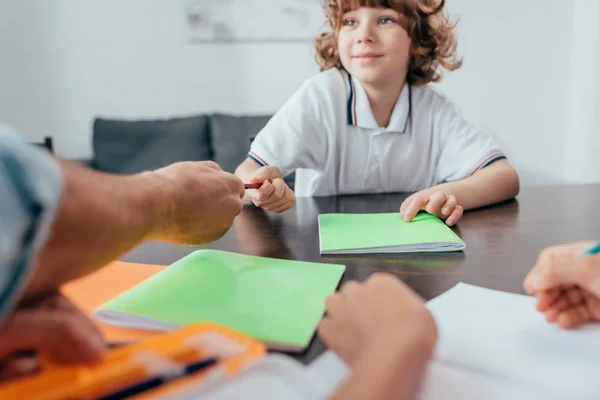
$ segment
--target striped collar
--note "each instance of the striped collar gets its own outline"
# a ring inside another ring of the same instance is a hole
[[[369,129],[382,129],[378,125],[372,112],[366,92],[358,79],[345,72],[342,72],[348,86],[347,111],[348,124]],[[388,126],[383,129],[387,132],[404,133],[408,132],[409,126],[408,122],[411,112],[411,95],[412,90],[409,84],[405,84],[394,108]]]

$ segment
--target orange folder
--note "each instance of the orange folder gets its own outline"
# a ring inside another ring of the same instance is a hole
[[[116,261],[93,273],[64,285],[60,291],[84,312],[91,316],[95,309],[109,300],[166,268],[167,266],[143,264]],[[101,330],[107,342],[127,342],[136,341],[156,335],[158,332],[112,326],[95,320],[97,325]]]

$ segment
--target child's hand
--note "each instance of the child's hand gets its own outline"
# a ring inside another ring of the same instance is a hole
[[[437,339],[437,331],[433,318],[425,306],[422,299],[399,279],[390,274],[377,273],[368,278],[365,283],[347,282],[340,291],[330,296],[326,302],[326,314],[320,324],[319,333],[325,344],[339,355],[351,367],[362,351],[373,350],[372,346],[384,346],[391,352],[397,349],[401,351],[408,347],[419,346],[424,356],[429,357]]]
[[[269,211],[282,212],[288,209],[294,205],[296,200],[294,192],[287,186],[279,169],[273,166],[266,166],[258,169],[249,183],[257,183],[262,185],[259,189],[249,189],[247,192],[249,199],[257,206]]]
[[[545,314],[546,319],[552,323],[556,322],[563,328],[572,328],[587,322],[600,322],[600,255],[581,256],[582,252],[593,244],[593,242],[586,242],[548,248],[542,251],[539,256],[536,264],[525,280],[525,290],[530,294],[537,296],[537,309]]]
[[[454,225],[463,215],[463,210],[462,206],[458,205],[456,197],[439,191],[429,196],[426,192],[422,191],[414,194],[407,198],[402,204],[400,208],[400,217],[409,223],[420,210],[424,210],[441,218],[446,220],[446,224],[450,226]]]
[[[576,285],[565,285],[558,288],[545,291],[539,292],[537,296],[537,310],[544,313],[547,321],[551,323],[556,323],[562,328],[567,329],[574,328],[587,322],[600,322],[600,298],[589,291]]]

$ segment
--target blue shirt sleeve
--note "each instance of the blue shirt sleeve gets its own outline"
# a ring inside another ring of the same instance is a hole
[[[62,172],[57,162],[50,154],[23,141],[16,132],[6,125],[0,123],[0,323],[2,323],[18,299],[32,270],[36,255],[46,238],[60,202],[63,184]]]

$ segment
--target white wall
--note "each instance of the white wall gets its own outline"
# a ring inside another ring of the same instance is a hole
[[[600,158],[598,154],[600,146],[600,2],[582,0],[575,4],[574,14],[576,23],[573,34],[571,57],[571,74],[568,123],[566,132],[565,179],[570,182],[600,182]]]
[[[319,70],[313,60],[311,43],[273,44],[264,43],[217,45],[213,44],[189,45],[184,42],[182,2],[178,0],[0,0],[0,119],[15,124],[31,141],[47,135],[54,135],[58,154],[65,157],[84,158],[91,154],[91,124],[95,115],[137,118],[142,117],[156,118],[216,111],[239,113],[272,113],[297,89],[304,79]]]
[[[15,124],[31,141],[46,135],[54,136],[59,154],[66,157],[85,157],[91,155],[91,122],[95,115],[150,118],[218,111],[237,113],[263,113],[275,111],[305,78],[316,72],[311,43],[264,43],[228,45],[187,45],[184,40],[180,0],[0,0],[0,119]],[[453,15],[459,15],[459,51],[464,57],[464,68],[446,76],[440,87],[461,105],[468,117],[491,128],[520,172],[525,183],[600,181],[600,158],[593,149],[600,149],[600,80],[592,77],[600,70],[597,28],[600,22],[600,3],[595,0],[503,0],[449,0],[449,8]]]
[[[569,56],[572,43],[573,11],[573,1],[553,0],[506,0],[502,1],[474,0],[449,0],[452,14],[461,16],[458,27],[460,53],[464,56],[464,67],[448,76],[441,85],[445,92],[458,102],[469,117],[491,128],[526,182],[544,183],[563,180],[565,135],[567,125],[570,70]]]

